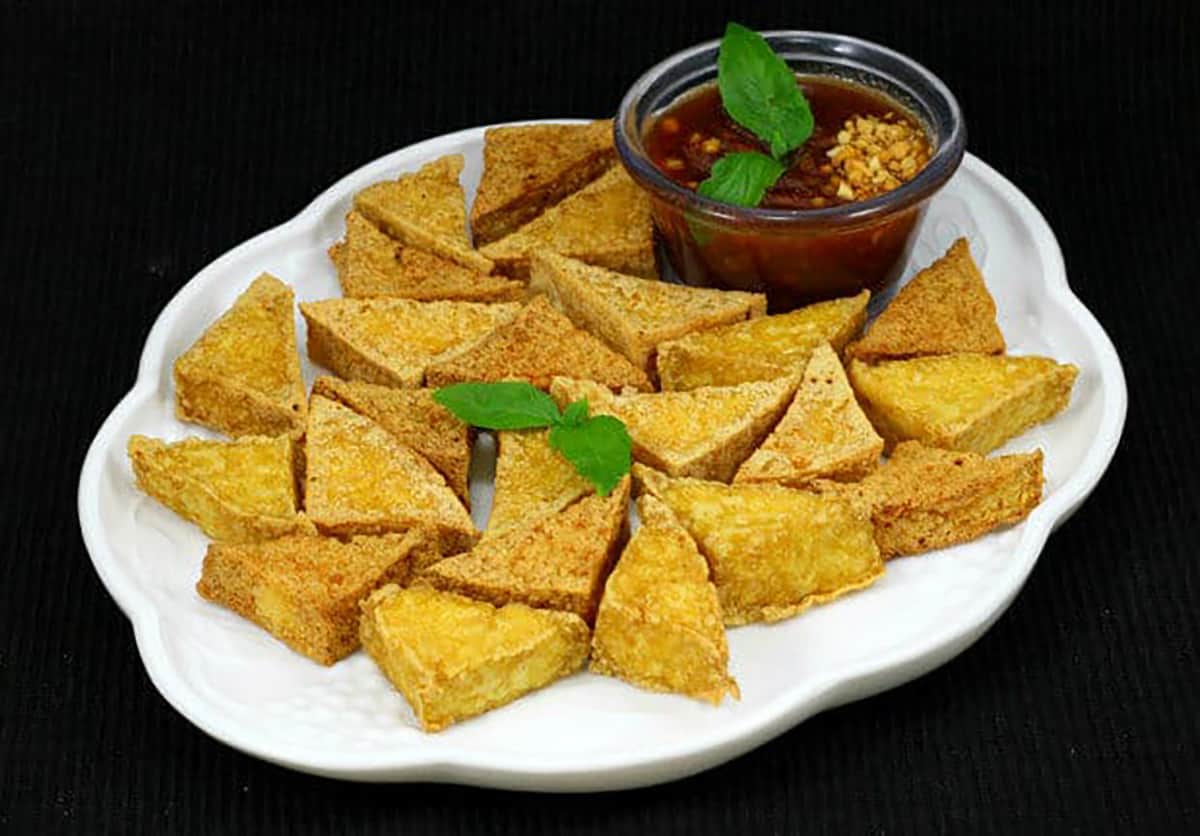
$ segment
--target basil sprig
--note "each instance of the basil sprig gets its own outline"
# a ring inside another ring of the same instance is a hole
[[[572,402],[561,414],[555,401],[544,392],[524,382],[498,382],[494,383],[461,383],[437,389],[433,399],[469,425],[490,430],[512,430],[550,427],[549,444],[569,461],[581,475],[592,482],[600,496],[607,496],[630,470],[632,444],[625,425],[615,417],[604,415],[590,417],[587,399]]]
[[[697,190],[699,194],[717,201],[742,206],[755,206],[760,203],[768,188],[775,183],[785,170],[784,166],[774,158],[755,152],[738,152],[725,155],[716,161],[708,178],[698,185]]]
[[[740,152],[727,155],[718,160],[707,179],[696,189],[701,195],[730,204],[755,207],[785,171],[784,158],[807,140],[813,132],[814,121],[811,109],[791,70],[758,33],[736,23],[727,24],[718,54],[718,85],[723,107],[733,120],[751,132],[769,148],[770,156],[757,152]]]

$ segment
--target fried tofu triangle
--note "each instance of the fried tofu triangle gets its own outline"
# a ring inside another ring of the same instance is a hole
[[[883,362],[872,366],[854,359],[848,367],[849,379],[868,417],[890,447],[905,439],[919,440],[931,446],[986,454],[1013,437],[1061,412],[1067,405],[1079,369],[1044,357],[959,354]]]
[[[421,301],[450,300],[485,302],[516,301],[524,295],[524,286],[521,282],[488,275],[435,254],[402,244],[379,230],[359,212],[352,211],[346,215],[346,231],[343,240],[330,247],[328,254],[335,266],[344,296],[351,298],[398,297]]]
[[[196,589],[202,597],[227,607],[255,623],[298,652],[323,665],[332,665],[359,648],[359,604],[375,589],[387,583],[407,583],[414,564],[436,559],[423,531],[414,531],[404,534],[354,538],[348,542],[313,536],[290,536],[263,543],[236,545],[210,544]]]
[[[484,274],[492,273],[493,263],[471,247],[467,232],[465,198],[459,179],[464,163],[462,155],[447,155],[427,164],[416,172],[401,175],[397,180],[377,183],[358,193],[353,200],[355,209],[390,235],[403,243],[429,252]]]
[[[760,381],[725,387],[703,387],[683,392],[637,393],[615,395],[603,386],[587,381],[555,378],[549,390],[561,407],[579,399],[587,399],[592,414],[614,415],[625,424],[631,439],[635,459],[672,475],[730,481],[738,467],[767,435],[786,409],[796,386],[795,378]]]
[[[399,389],[356,381],[348,381],[323,376],[314,381],[313,394],[339,403],[372,420],[429,461],[445,479],[464,505],[469,505],[469,466],[474,434],[471,428],[433,400],[433,389]]]
[[[289,286],[266,273],[259,276],[174,364],[176,415],[182,420],[204,425],[234,437],[253,435],[302,435],[305,419],[305,387],[301,376],[294,322],[293,294]]]
[[[860,479],[877,466],[885,444],[857,404],[838,356],[828,344],[823,344],[814,351],[798,389],[785,415],[773,432],[739,469],[734,480],[738,483],[771,482],[790,487],[801,487],[817,479],[848,481]]]
[[[877,543],[884,558],[915,554],[972,540],[998,527],[1022,521],[1040,502],[1043,484],[1042,451],[988,458],[973,453],[948,451],[925,446],[915,441],[900,442],[885,465],[857,484],[823,483],[817,489],[832,491],[863,504],[871,514]]]
[[[526,525],[556,513],[582,497],[594,492],[591,483],[577,471],[573,465],[548,444],[548,430],[517,430],[497,432],[498,449],[494,483],[493,502],[484,537],[488,538],[518,526]]]
[[[838,353],[858,334],[865,322],[869,292],[864,291],[856,296],[813,304],[787,313],[756,318],[726,326],[709,329],[659,344],[657,358],[657,372],[663,390],[685,390],[705,386],[720,386],[801,374],[816,347],[828,341]]]
[[[446,558],[426,568],[419,577],[438,588],[503,605],[511,601],[576,613],[590,624],[594,619],[604,583],[627,532],[627,507],[631,482],[627,476],[608,497],[588,496],[553,515],[483,540],[470,552]]]
[[[308,325],[307,348],[311,360],[329,369],[342,378],[399,387],[420,387],[428,365],[462,351],[500,324],[516,315],[521,306],[512,303],[494,304],[448,301],[423,302],[401,299],[344,299],[336,298],[300,304],[300,309]]]
[[[171,444],[135,434],[128,441],[128,453],[138,486],[146,493],[176,513],[199,526],[213,540],[232,543],[253,542],[311,530],[311,523],[296,511],[296,488],[293,467],[293,444],[289,437],[247,437],[230,442],[191,438]]]
[[[539,124],[492,127],[485,132],[483,149],[484,169],[471,212],[471,225],[476,245],[480,246],[508,235],[572,193],[603,174],[615,160],[611,120],[600,120],[585,124]]]
[[[433,732],[503,705],[583,668],[588,652],[588,628],[578,616],[568,613],[534,609],[515,602],[501,607],[421,586],[404,589],[390,584],[373,593],[364,604],[360,628],[363,647],[394,687],[406,698],[423,730]]]
[[[972,256],[966,238],[958,238],[944,255],[911,279],[870,326],[864,337],[847,348],[847,355],[869,362],[880,360],[965,352],[992,354],[1003,353],[1005,342],[996,322],[996,305]]]
[[[709,567],[694,542],[669,509],[650,495],[637,501],[641,522],[608,580],[596,620],[590,667],[591,672],[615,676],[649,690],[679,693],[719,705],[726,694],[739,697],[736,681],[728,674],[728,649],[718,593],[709,579]]]
[[[441,552],[449,554],[470,547],[479,537],[465,509],[432,465],[378,424],[344,406],[317,395],[311,401],[307,432],[306,505],[308,515],[323,534],[342,537],[358,534],[379,534],[423,527],[434,532]]]
[[[523,380],[541,389],[547,389],[555,376],[570,376],[593,380],[615,389],[630,386],[640,390],[648,390],[652,387],[645,373],[588,332],[576,327],[543,296],[537,296],[509,321],[503,323],[473,345],[449,358],[431,362],[426,371],[427,385],[435,388],[455,383],[479,381]]]
[[[727,625],[780,620],[874,583],[883,574],[884,565],[873,537],[872,523],[864,509],[847,499],[832,495],[821,495],[770,485],[730,485],[694,479],[669,477],[637,463],[632,470],[640,492],[654,495],[673,511],[707,557]]]
[[[599,336],[649,374],[652,370],[654,354],[659,343],[694,332],[763,315],[766,311],[765,295],[694,287],[625,275],[550,252],[538,252],[531,257],[530,291],[543,293],[578,325]]]
[[[654,279],[657,274],[653,243],[653,231],[648,197],[630,178],[621,166],[614,166],[601,177],[509,235],[482,248],[481,253],[495,262],[497,272],[522,279],[529,277],[531,255],[547,250],[619,272]]]

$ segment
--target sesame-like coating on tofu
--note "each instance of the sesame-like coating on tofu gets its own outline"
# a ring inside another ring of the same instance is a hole
[[[426,532],[416,530],[403,534],[353,538],[346,542],[318,536],[289,536],[261,543],[235,545],[211,544],[207,550],[197,591],[206,599],[223,605],[252,621],[300,653],[323,665],[331,665],[359,648],[359,604],[375,589],[387,583],[406,583],[416,565],[436,558]]]
[[[908,282],[869,327],[865,335],[847,348],[847,356],[871,362],[879,360],[965,352],[998,354],[1005,350],[1005,342],[996,322],[996,305],[972,256],[966,238],[957,239],[942,257],[918,273]]]

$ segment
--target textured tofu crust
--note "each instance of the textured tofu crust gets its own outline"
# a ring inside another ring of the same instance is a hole
[[[503,238],[604,173],[615,161],[611,120],[599,120],[585,125],[569,124],[520,125],[491,128],[485,132],[483,153],[484,169],[471,212],[471,225],[477,247]]]
[[[343,295],[350,298],[399,297],[420,301],[449,300],[485,302],[517,301],[523,297],[525,288],[521,282],[488,275],[435,254],[402,244],[378,229],[358,211],[352,211],[346,215],[345,237],[329,249],[328,253],[337,270]]]
[[[797,382],[793,377],[722,387],[703,387],[683,392],[614,394],[595,383],[556,377],[551,386],[551,394],[562,408],[574,400],[587,399],[592,414],[611,414],[626,424],[632,442],[634,459],[675,476],[691,476],[719,481],[729,481],[742,463],[768,434],[786,409]]]
[[[645,373],[590,333],[576,327],[543,296],[537,296],[514,317],[498,326],[472,346],[449,357],[432,362],[426,370],[427,385],[435,388],[455,383],[477,381],[523,380],[541,389],[547,389],[553,377],[567,375],[594,380],[612,388],[630,386],[644,391],[652,388]]]
[[[1066,407],[1079,369],[1044,357],[960,354],[883,362],[872,366],[854,359],[849,366],[849,380],[869,419],[890,447],[905,439],[919,440],[930,446],[985,454],[1028,429],[1056,415]]]
[[[467,232],[465,198],[459,179],[464,163],[462,155],[448,155],[427,164],[416,172],[402,175],[396,180],[377,183],[358,193],[354,200],[354,208],[389,235],[403,243],[434,254],[484,274],[492,273],[493,263],[471,247]]]
[[[354,538],[348,542],[313,536],[290,536],[262,543],[237,545],[211,544],[208,549],[196,589],[202,597],[225,606],[262,627],[291,648],[321,664],[330,666],[359,648],[359,605],[373,590],[387,583],[406,583],[416,562],[423,562],[430,549],[425,532],[415,531],[404,534]]]
[[[627,508],[631,481],[626,477],[608,497],[588,496],[556,514],[483,540],[470,552],[446,558],[426,568],[419,577],[438,588],[502,605],[511,601],[575,613],[590,624],[594,618],[606,578],[627,534]]]
[[[305,387],[301,376],[294,321],[293,294],[289,287],[271,275],[262,273],[174,364],[176,416],[181,420],[205,425],[234,437],[253,435],[302,435],[305,421]]]
[[[863,338],[847,347],[847,355],[866,361],[967,352],[972,353],[1003,353],[1005,342],[996,322],[996,305],[971,255],[967,239],[959,238],[939,259],[912,278],[874,321]]]
[[[655,352],[659,343],[695,332],[763,315],[766,311],[766,296],[758,294],[693,287],[622,274],[547,251],[532,254],[530,291],[543,293],[578,325],[597,335],[649,374],[653,371]]]
[[[869,585],[883,575],[884,565],[874,539],[872,523],[865,510],[852,501],[833,495],[821,495],[770,485],[729,485],[686,478],[672,478],[638,464],[633,469],[640,491],[657,497],[675,513],[708,560],[727,625],[780,620]]]
[[[494,483],[493,502],[484,537],[488,538],[517,526],[526,525],[556,513],[580,498],[593,492],[592,484],[577,472],[574,466],[548,444],[548,430],[519,430],[497,432],[498,451]]]
[[[314,382],[313,394],[339,403],[372,420],[429,461],[445,479],[461,501],[469,507],[469,466],[474,433],[471,429],[433,399],[433,389],[398,389],[357,381],[346,381],[330,377],[320,377]]]
[[[362,645],[394,687],[405,697],[425,731],[438,731],[450,725],[498,707],[580,669],[588,657],[588,626],[573,614],[531,608],[517,603],[499,607],[425,587],[402,589],[392,584],[377,591],[364,603],[360,629]]]
[[[716,589],[709,580],[709,567],[692,539],[667,508],[652,496],[643,496],[638,503],[642,526],[635,532],[607,582],[598,613],[593,638],[590,671],[620,678],[645,689],[679,693],[719,705],[726,694],[739,697],[738,686],[728,672],[728,652],[723,619]]]
[[[927,447],[917,442],[909,441],[898,444],[887,464],[857,484],[822,483],[816,488],[846,496],[869,510],[874,525],[876,541],[884,558],[915,554],[972,540],[1001,526],[1024,520],[1040,501],[1043,487],[1042,451],[988,458],[973,453],[950,451]]]
[[[816,347],[828,341],[838,353],[858,334],[865,322],[869,293],[865,290],[857,296],[813,304],[785,314],[761,317],[744,322],[703,331],[659,344],[657,359],[657,371],[662,390],[685,390],[705,386],[718,386],[801,374]]]
[[[648,197],[630,178],[621,166],[613,166],[600,178],[573,194],[509,235],[482,248],[481,253],[495,263],[496,270],[503,274],[524,279],[529,276],[531,254],[547,250],[623,273],[650,278],[657,276],[653,242],[653,231]]]
[[[379,534],[423,527],[435,532],[440,551],[449,554],[470,547],[478,537],[468,514],[440,474],[423,458],[374,421],[324,397],[316,396],[311,400],[307,436],[306,505],[308,516],[323,534],[342,537],[358,534]]]
[[[401,299],[330,299],[300,304],[300,309],[308,325],[307,347],[310,359],[343,378],[399,387],[418,387],[422,385],[426,369],[431,363],[462,351],[497,326],[516,315],[521,308],[515,303],[494,304],[448,301],[423,302]]]
[[[824,343],[814,351],[790,406],[774,431],[739,469],[734,481],[738,483],[772,482],[790,487],[801,487],[817,479],[852,481],[859,479],[877,467],[884,443],[860,408],[849,385],[841,361],[830,345]]]
[[[230,442],[198,439],[188,439],[171,444],[135,434],[128,440],[128,454],[139,488],[171,510],[199,526],[205,534],[217,541],[234,543],[255,542],[311,529],[311,524],[296,512],[296,494],[293,467],[293,443],[289,437],[247,437]]]

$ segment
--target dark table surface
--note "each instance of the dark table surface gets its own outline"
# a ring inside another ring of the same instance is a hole
[[[345,833],[767,832],[1065,832],[1194,830],[1200,823],[1197,630],[1197,363],[1194,288],[1200,266],[1195,111],[1200,101],[1197,4],[1011,1],[986,8],[964,3],[710,5],[614,1],[592,4],[557,2],[338,5],[310,14],[289,5],[6,3],[0,27],[0,122],[3,388],[7,395],[0,469],[3,487],[0,583],[0,832]],[[74,504],[78,470],[91,435],[134,378],[142,342],[159,309],[205,264],[252,234],[284,221],[340,176],[375,157],[420,139],[471,125],[535,117],[607,115],[639,71],[676,49],[717,35],[730,17],[754,26],[840,30],[884,42],[926,63],[956,91],[970,120],[970,148],[1016,182],[1043,211],[1060,238],[1073,288],[1110,332],[1126,365],[1131,402],[1124,441],[1095,495],[1051,539],[1018,601],[981,641],[947,666],[899,689],[819,716],[730,764],[667,786],[601,796],[539,796],[430,785],[368,786],[314,778],[256,761],[204,736],[160,699],[140,665],[129,625],[94,575],[79,536]]]

